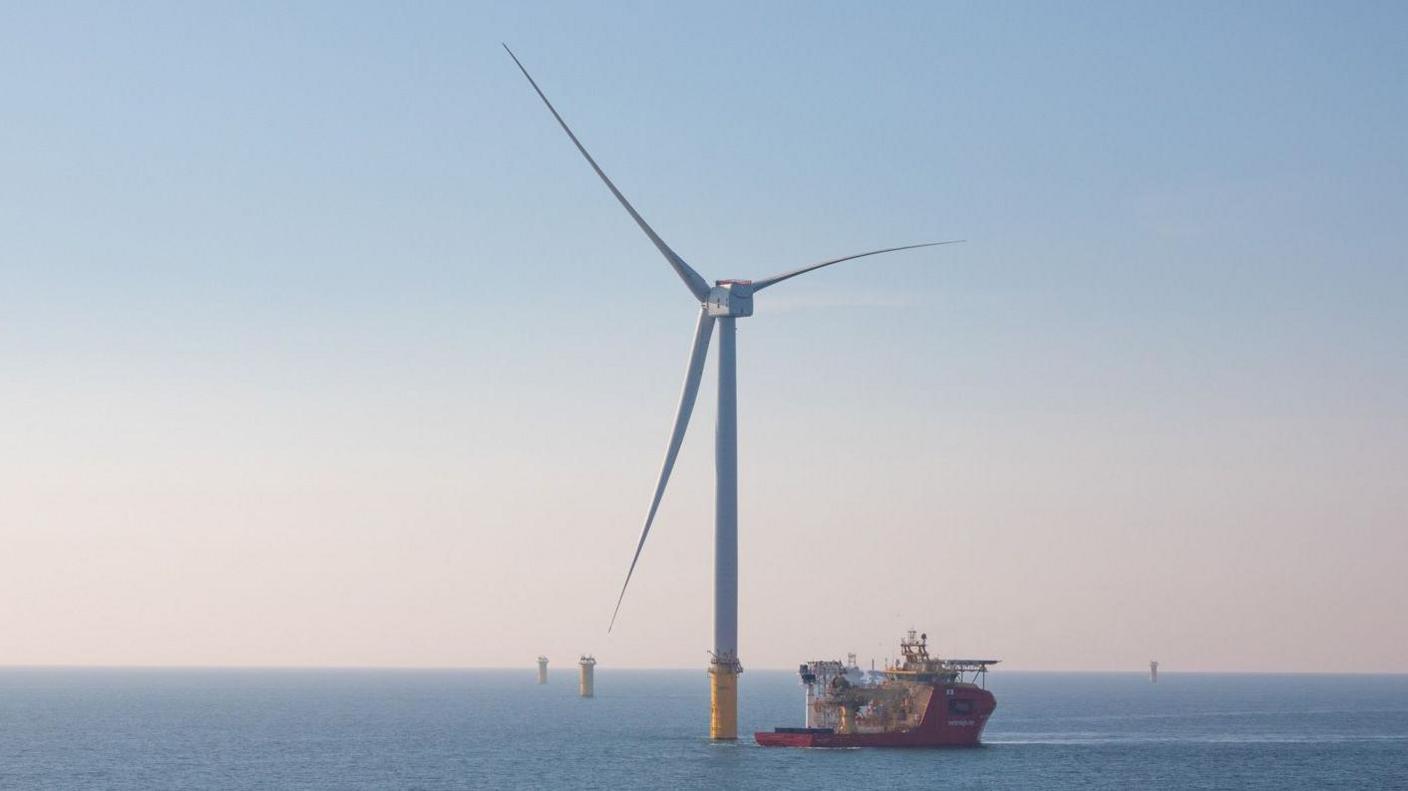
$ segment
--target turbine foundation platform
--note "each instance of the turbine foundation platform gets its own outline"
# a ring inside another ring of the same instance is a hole
[[[732,741],[737,739],[737,700],[738,696],[737,679],[742,670],[738,662],[736,660],[729,662],[713,661],[709,669],[711,685],[711,708],[710,739],[720,741]]]

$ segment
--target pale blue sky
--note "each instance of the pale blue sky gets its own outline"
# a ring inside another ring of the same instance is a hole
[[[694,316],[687,292],[578,156],[498,45],[508,41],[599,161],[662,236],[707,277],[756,277],[836,254],[932,239],[968,238],[968,244],[847,263],[767,291],[740,332],[744,664],[786,666],[813,653],[883,652],[911,622],[948,636],[953,651],[1002,654],[1021,667],[1123,668],[1157,653],[1170,669],[1318,669],[1333,656],[1356,669],[1408,670],[1400,560],[1408,551],[1408,260],[1408,45],[1403,4],[765,4],[465,5],[33,4],[0,9],[0,537],[0,663],[513,664],[544,651],[594,651],[612,665],[696,665],[707,647],[712,405],[704,398],[616,635],[602,635],[662,452]],[[796,621],[799,589],[851,591],[826,619]]]

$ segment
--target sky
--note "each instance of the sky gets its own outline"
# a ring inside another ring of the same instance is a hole
[[[939,653],[1001,657],[1011,669],[1213,671],[1408,671],[1408,343],[1408,52],[1403,4],[1216,3],[958,4],[924,3],[503,4],[415,3],[6,4],[0,21],[0,665],[519,666],[595,652],[604,667],[705,667],[711,635],[713,369],[614,632],[605,629],[643,520],[676,403],[696,310],[687,291],[578,155],[499,45],[509,43],[608,173],[659,233],[706,278],[756,277],[860,250],[944,238],[967,243],[848,262],[768,289],[739,328],[741,656],[745,669],[849,653],[885,661],[906,628],[926,630]]]

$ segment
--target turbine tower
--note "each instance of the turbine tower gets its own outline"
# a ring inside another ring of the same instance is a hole
[[[613,628],[626,590],[650,530],[683,439],[696,400],[709,347],[716,323],[719,331],[718,398],[715,443],[716,491],[715,495],[714,620],[714,649],[710,652],[711,702],[710,738],[718,741],[737,739],[737,675],[742,672],[737,646],[737,449],[736,364],[736,319],[753,315],[753,294],[796,276],[840,262],[883,253],[954,243],[962,240],[922,243],[874,250],[826,260],[757,280],[723,279],[711,285],[660,238],[622,194],[580,142],[517,57],[505,44],[505,49],[584,158],[630,216],[661,253],[700,305],[684,382],[668,446],[640,536],[608,629]]]

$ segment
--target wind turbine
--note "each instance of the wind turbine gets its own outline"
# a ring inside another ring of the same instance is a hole
[[[737,649],[737,497],[736,319],[753,315],[753,295],[759,291],[799,275],[837,263],[878,254],[960,242],[956,240],[890,247],[825,260],[758,280],[724,279],[710,284],[659,237],[597,164],[507,44],[503,46],[584,158],[631,217],[661,253],[700,305],[684,382],[668,446],[643,528],[608,629],[613,626],[626,590],[650,530],[683,439],[696,400],[715,323],[719,328],[718,399],[715,444],[716,491],[715,496],[715,549],[714,642],[709,671],[711,679],[711,740],[732,740],[737,738],[737,674],[742,672]]]

